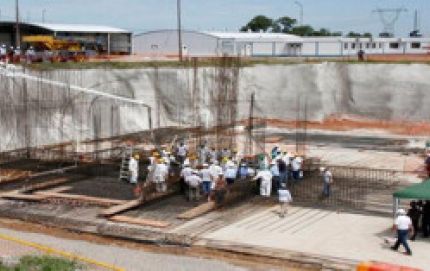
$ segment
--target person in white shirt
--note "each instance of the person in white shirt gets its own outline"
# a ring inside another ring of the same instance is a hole
[[[154,176],[153,180],[155,184],[156,188],[156,192],[165,192],[167,191],[167,187],[166,182],[168,175],[168,166],[165,164],[163,159],[159,159],[157,163],[153,174]]]
[[[184,143],[180,143],[180,144],[177,149],[177,154],[178,162],[181,164],[183,164],[187,156],[188,150],[188,148]]]
[[[203,194],[208,197],[210,195],[212,184],[212,177],[211,172],[209,168],[209,165],[205,163],[204,165],[203,163],[203,169],[200,171],[200,175],[202,179],[202,182]]]
[[[331,194],[331,186],[333,183],[333,176],[331,172],[328,168],[321,168],[320,171],[322,172],[323,186],[323,191],[322,193],[323,197],[327,197],[328,198]]]
[[[224,173],[224,177],[227,183],[227,185],[231,185],[234,184],[235,181],[237,176],[237,172],[238,170],[236,165],[232,161],[228,161],[226,165],[226,168]]]
[[[202,184],[202,180],[199,176],[199,175],[198,171],[194,170],[190,176],[186,177],[185,182],[188,186],[188,200],[191,201],[198,201],[200,197],[200,185]]]
[[[211,189],[212,191],[215,187],[215,183],[217,179],[218,179],[220,175],[223,175],[223,170],[221,166],[219,166],[219,163],[216,159],[211,166],[209,168],[210,174],[211,172],[212,182]]]
[[[300,179],[301,179],[302,159],[300,158],[302,157],[296,156],[295,157],[291,162],[292,174],[294,180],[297,181]]]
[[[269,169],[266,168],[266,169],[259,171],[255,177],[254,176],[254,180],[260,180],[260,195],[264,197],[270,197],[271,195],[272,179],[272,175]]]
[[[0,61],[5,62],[6,62],[7,50],[6,45],[4,44],[2,44],[0,48]]]
[[[279,188],[278,192],[280,207],[280,217],[285,217],[288,211],[287,209],[290,202],[292,202],[292,197],[285,183],[281,183]]]
[[[397,251],[401,243],[404,247],[407,255],[412,255],[412,252],[407,242],[409,231],[413,234],[414,230],[413,228],[411,219],[407,216],[405,210],[400,208],[397,212],[397,218],[396,218],[393,226],[393,230],[398,232],[397,233],[397,239],[395,244],[390,248],[393,250]]]
[[[136,154],[134,157],[130,157],[129,164],[130,178],[129,182],[132,184],[137,184],[138,180],[139,167],[139,163],[138,162],[140,158],[139,155]]]

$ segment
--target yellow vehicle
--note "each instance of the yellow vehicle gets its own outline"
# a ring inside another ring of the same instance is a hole
[[[78,62],[82,62],[86,59],[86,55],[81,43],[75,41],[71,41],[60,39],[56,39],[55,37],[48,35],[33,35],[29,36],[23,36],[23,42],[29,45],[34,47],[37,52],[45,52],[47,51],[53,53],[49,55],[51,62],[63,62],[71,60]]]

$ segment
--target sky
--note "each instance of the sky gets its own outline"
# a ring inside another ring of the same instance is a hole
[[[53,23],[71,23],[108,25],[127,29],[137,33],[159,29],[171,29],[176,27],[176,0],[20,0],[21,17],[24,21],[37,22],[42,22],[42,11],[46,9],[46,22]],[[342,31],[346,33],[350,31],[378,34],[383,27],[377,14],[371,12],[376,8],[392,8],[405,7],[409,11],[402,13],[396,25],[396,36],[406,36],[412,29],[415,9],[419,9],[421,30],[424,35],[430,36],[430,0],[299,0],[304,6],[304,23],[309,24],[316,28],[327,28],[333,31]],[[253,17],[261,14],[273,18],[288,16],[299,19],[299,8],[294,0],[182,0],[183,28],[193,30],[222,31],[236,31]],[[10,20],[14,18],[14,6],[15,0],[0,0],[0,20]]]

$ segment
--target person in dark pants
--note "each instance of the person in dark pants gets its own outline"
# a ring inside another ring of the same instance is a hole
[[[274,160],[272,160],[270,168],[270,170],[272,174],[272,193],[275,194],[277,193],[280,183],[280,174],[277,162]]]
[[[430,234],[430,201],[428,200],[426,200],[422,211],[422,228],[423,236],[424,238],[428,238]]]
[[[425,160],[425,165],[428,177],[430,178],[430,153],[428,154],[427,155],[427,156]]]
[[[407,242],[409,232],[414,232],[411,219],[407,216],[405,210],[401,209],[400,208],[397,212],[397,217],[393,226],[393,230],[398,232],[397,233],[397,239],[395,244],[391,248],[392,250],[397,251],[401,243],[404,247],[407,255],[412,255],[412,252]]]
[[[410,203],[410,207],[412,207],[408,210],[408,214],[407,215],[411,218],[413,227],[414,229],[414,233],[411,237],[410,240],[414,241],[416,239],[417,231],[418,233],[419,222],[421,214],[421,212],[417,205],[418,204],[414,201],[411,201]]]

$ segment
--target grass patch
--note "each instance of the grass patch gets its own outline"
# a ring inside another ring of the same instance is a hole
[[[82,266],[76,262],[54,257],[46,256],[25,256],[20,259],[19,264],[15,266],[11,267],[3,266],[5,265],[0,264],[0,271],[68,271],[83,270]]]

